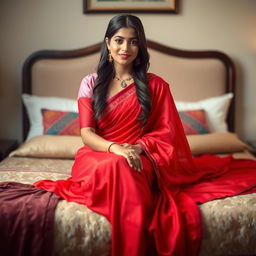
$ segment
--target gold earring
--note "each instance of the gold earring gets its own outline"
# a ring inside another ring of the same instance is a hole
[[[113,58],[110,51],[109,50],[108,59],[108,60],[110,63],[113,62]]]

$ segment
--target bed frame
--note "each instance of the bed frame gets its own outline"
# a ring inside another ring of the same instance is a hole
[[[197,51],[179,50],[149,40],[147,41],[151,65],[149,71],[157,74],[161,76],[170,84],[172,93],[175,100],[188,101],[194,101],[209,97],[218,96],[226,93],[235,91],[235,68],[231,59],[224,53],[217,51]],[[97,44],[77,50],[67,50],[63,51],[51,50],[43,50],[34,53],[27,58],[23,66],[23,82],[22,93],[32,94],[39,96],[53,96],[71,98],[76,98],[79,85],[81,80],[85,75],[95,72],[99,58],[99,54],[102,43]],[[227,119],[229,131],[234,131],[235,107],[235,96],[231,103]],[[29,123],[26,111],[23,105],[23,138],[25,139],[29,129]]]
[[[151,65],[149,71],[157,74],[165,79],[169,84],[175,100],[184,101],[195,101],[231,92],[235,94],[235,68],[231,59],[224,53],[217,51],[188,51],[175,49],[149,40],[148,45]],[[95,71],[99,60],[99,56],[102,42],[88,47],[76,50],[60,51],[38,51],[28,57],[23,65],[23,85],[22,92],[38,96],[52,96],[76,99],[81,79],[86,75]],[[199,206],[203,217],[203,237],[200,256],[211,255],[235,255],[255,255],[254,233],[256,220],[255,215],[255,208],[251,202],[255,202],[255,193],[211,201]],[[61,200],[56,208],[55,215],[56,219],[55,223],[54,248],[58,255],[74,255],[74,245],[79,243],[80,253],[75,255],[83,255],[91,250],[94,255],[107,255],[111,246],[110,239],[110,225],[104,217],[91,211],[83,205]],[[2,178],[18,182],[32,183],[39,179],[64,179],[69,178],[74,159],[65,159],[47,157],[43,158],[31,157],[26,152],[25,156],[15,155],[4,160],[0,167]],[[227,119],[229,131],[234,131],[235,101],[235,96],[232,100]],[[29,122],[25,108],[23,106],[23,135],[25,139],[29,129]],[[36,145],[36,152],[39,145],[38,141],[32,145]],[[29,145],[29,154],[32,149]]]

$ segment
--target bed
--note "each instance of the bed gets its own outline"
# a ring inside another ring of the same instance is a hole
[[[40,51],[33,54],[26,59],[23,68],[23,86],[22,90],[23,110],[24,143],[7,158],[0,163],[0,181],[13,181],[29,184],[42,179],[65,179],[70,176],[72,166],[77,149],[81,147],[82,143],[77,126],[77,108],[76,99],[81,79],[87,74],[95,72],[98,60],[101,43],[81,49],[66,51]],[[210,154],[226,155],[231,154],[238,158],[256,159],[249,152],[249,147],[238,138],[234,128],[235,104],[235,68],[233,62],[226,54],[216,51],[185,51],[172,48],[149,40],[148,44],[151,61],[150,71],[163,77],[170,85],[193,155]],[[203,237],[200,255],[256,255],[255,239],[256,221],[256,194],[249,194],[211,201],[199,206],[203,217]],[[111,229],[107,220],[102,216],[89,210],[84,205],[60,200],[55,211],[54,226],[54,255],[110,255],[111,245]],[[59,116],[63,117],[67,122],[59,124],[55,123]]]

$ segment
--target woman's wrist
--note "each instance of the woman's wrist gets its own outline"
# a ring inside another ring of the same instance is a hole
[[[117,143],[114,142],[110,142],[108,145],[106,152],[109,153],[111,152],[111,147],[115,144]]]
[[[129,148],[126,146],[122,146],[126,144],[121,144],[121,145],[117,143],[113,142],[110,142],[107,147],[107,148],[106,152],[110,153],[114,153],[116,148],[117,151],[118,149],[118,147],[124,147]],[[140,144],[136,144],[134,145],[133,145],[128,146],[132,148],[137,152],[135,153],[139,154],[143,153],[143,149],[141,145]],[[129,145],[128,143],[127,145]]]

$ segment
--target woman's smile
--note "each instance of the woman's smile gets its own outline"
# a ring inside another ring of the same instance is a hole
[[[124,60],[128,59],[131,55],[130,54],[126,54],[122,53],[123,54],[118,54],[120,58]]]

